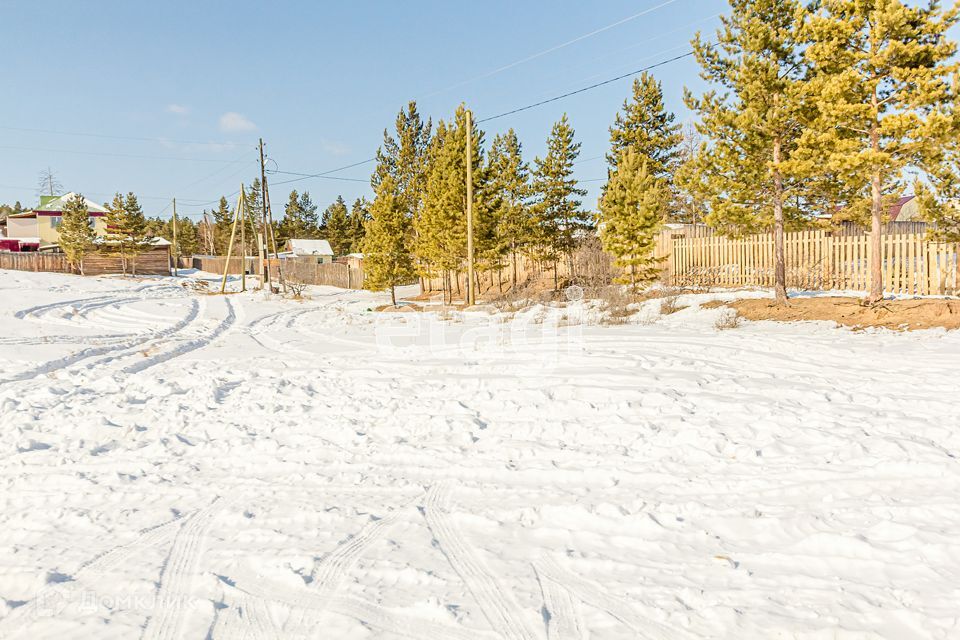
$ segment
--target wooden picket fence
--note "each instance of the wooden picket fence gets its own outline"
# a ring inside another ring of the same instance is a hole
[[[735,238],[713,236],[701,237],[663,236],[658,252],[664,256],[665,277],[674,285],[731,287],[754,286],[771,287],[774,279],[774,244],[773,233]],[[870,248],[868,235],[835,235],[831,232],[816,230],[784,234],[787,287],[808,290],[828,290],[837,289],[865,291],[870,287]],[[923,233],[901,233],[882,236],[884,289],[887,293],[917,295],[960,295],[960,244],[929,242]]]

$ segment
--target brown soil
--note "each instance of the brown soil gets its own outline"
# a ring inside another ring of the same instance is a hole
[[[902,330],[914,330],[934,328],[960,329],[960,300],[932,300],[928,299],[885,301],[876,305],[863,305],[860,298],[844,297],[806,297],[791,299],[788,307],[777,307],[770,299],[747,299],[728,302],[712,302],[703,307],[729,306],[734,309],[744,318],[752,320],[799,321],[812,320],[824,320],[855,328],[880,327]]]

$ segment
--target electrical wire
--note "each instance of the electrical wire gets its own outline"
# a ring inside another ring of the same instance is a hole
[[[600,82],[553,97],[495,115],[478,120],[477,123],[487,122],[541,106],[547,104],[603,86],[650,70],[694,55],[694,51],[689,51],[685,53],[644,67]]]
[[[472,78],[458,82],[445,88],[437,90],[422,96],[424,98],[448,91],[478,80],[487,78],[572,45],[653,12],[676,2],[678,0],[667,0],[657,5],[572,39],[497,68]]]
[[[172,143],[211,146],[228,146],[232,147],[241,146],[245,146],[250,143],[224,142],[209,142],[180,140],[156,137],[123,136],[104,134],[30,128],[25,128],[4,126],[0,126],[0,130],[74,136],[126,140],[158,142],[164,144]]]

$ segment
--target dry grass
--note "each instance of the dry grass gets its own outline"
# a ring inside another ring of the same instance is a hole
[[[771,299],[747,299],[724,303],[749,320],[801,321],[806,320],[820,320],[833,321],[840,325],[857,328],[880,327],[898,330],[913,330],[935,328],[960,329],[960,300],[921,299],[905,300],[888,300],[876,305],[864,305],[858,297],[822,297],[791,298],[788,306],[776,306]]]

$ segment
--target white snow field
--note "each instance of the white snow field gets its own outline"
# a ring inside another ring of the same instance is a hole
[[[960,334],[943,332],[850,331],[821,323],[750,323],[722,332],[713,326],[720,311],[696,308],[707,296],[687,296],[688,308],[659,318],[652,300],[631,325],[578,325],[579,302],[563,313],[541,309],[509,319],[486,313],[372,313],[388,296],[315,287],[302,303],[253,293],[217,297],[188,290],[175,279],[90,278],[5,271],[0,281],[0,638],[232,639],[325,638],[521,639],[822,638],[960,638]]]

